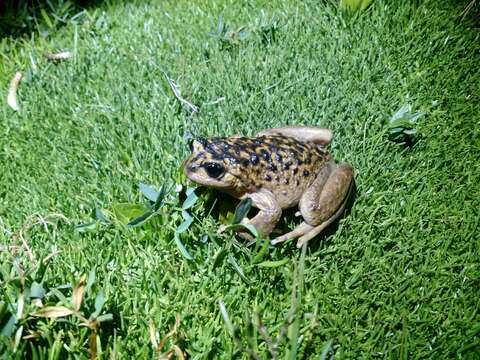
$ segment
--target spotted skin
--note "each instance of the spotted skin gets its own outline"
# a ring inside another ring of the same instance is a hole
[[[197,139],[199,146],[195,152],[191,155],[187,169],[192,172],[201,171],[203,164],[214,162],[221,164],[228,171],[231,187],[228,192],[237,197],[247,192],[254,192],[261,188],[273,190],[280,194],[287,192],[290,196],[280,196],[280,205],[283,210],[297,204],[291,199],[296,197],[291,194],[292,189],[290,185],[293,184],[297,187],[294,191],[299,194],[303,193],[314,180],[315,175],[331,157],[315,144],[305,144],[295,139],[279,135],[254,138],[241,137],[233,138],[223,138]]]
[[[309,221],[302,229],[312,230],[327,221],[342,207],[352,182],[353,170],[348,164],[337,165],[323,147],[332,139],[327,130],[311,127],[287,127],[265,130],[259,136],[251,138],[247,137],[199,138],[193,141],[191,155],[184,161],[184,172],[189,179],[202,185],[214,187],[239,199],[250,196],[253,205],[260,210],[258,216],[246,221],[251,223],[264,235],[270,234],[280,217],[282,210],[301,205],[302,216]],[[302,237],[304,242],[307,234],[296,232],[293,237]],[[290,239],[284,236],[274,239],[274,243]],[[316,202],[321,198],[321,203]]]

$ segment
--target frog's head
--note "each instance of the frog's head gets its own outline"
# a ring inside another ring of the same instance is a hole
[[[222,189],[232,189],[239,186],[239,178],[236,174],[236,161],[229,155],[228,150],[230,145],[226,139],[214,138],[212,139],[198,138],[191,142],[190,146],[191,154],[185,160],[183,166],[184,173],[188,179],[200,185]]]

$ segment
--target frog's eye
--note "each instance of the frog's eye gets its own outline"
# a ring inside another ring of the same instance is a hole
[[[213,178],[217,178],[221,176],[224,172],[224,167],[218,163],[206,163],[204,166],[205,169],[208,175]]]

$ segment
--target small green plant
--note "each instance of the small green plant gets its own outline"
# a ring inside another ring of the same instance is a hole
[[[256,34],[260,37],[261,41],[264,45],[269,45],[276,41],[278,32],[280,27],[280,24],[277,18],[274,16],[269,17],[262,8],[262,10],[260,15],[257,19],[254,25],[254,30]]]
[[[392,116],[388,124],[389,134],[389,138],[393,141],[398,143],[410,145],[414,142],[417,132],[416,127],[416,123],[419,118],[425,114],[422,112],[412,112],[412,107],[409,105],[404,105],[394,114]]]
[[[226,23],[225,24],[221,15],[215,25],[212,20],[211,29],[209,35],[216,39],[220,41],[222,49],[230,50],[236,47],[246,40],[250,34],[244,25],[235,29],[230,28]]]
[[[280,27],[278,19],[274,16],[269,17],[263,9],[254,23],[248,26],[241,26],[235,29],[224,23],[223,19],[221,15],[216,23],[211,20],[211,30],[209,34],[213,38],[218,39],[221,43],[221,48],[225,50],[231,50],[238,47],[241,44],[249,39],[256,41],[264,45],[269,45],[276,41],[278,31]]]
[[[165,205],[168,192],[165,186],[162,186],[159,191],[148,185],[140,182],[139,189],[142,194],[149,202],[148,204],[126,203],[113,203],[110,209],[95,208],[95,221],[77,225],[76,230],[80,232],[91,231],[96,229],[100,226],[119,224],[132,228],[143,225],[160,212],[161,208]],[[195,193],[195,188],[186,188],[186,198],[179,209],[177,205],[178,198],[175,196],[170,199],[169,206],[169,210],[171,218],[178,218],[177,213],[180,213],[183,220],[174,231],[174,240],[180,253],[188,260],[193,259],[182,242],[181,239],[181,234],[185,233],[193,222],[193,218],[188,211],[197,201],[198,197]]]

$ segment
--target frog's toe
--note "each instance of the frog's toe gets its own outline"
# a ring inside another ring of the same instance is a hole
[[[294,230],[278,237],[272,240],[271,243],[273,245],[286,241],[300,237],[301,237],[310,232],[314,227],[304,222],[303,222],[297,226]]]
[[[305,243],[312,239],[318,235],[332,223],[338,216],[332,216],[331,218],[319,225],[315,227],[312,227],[312,229],[301,236],[298,240],[297,244],[297,248],[301,248],[303,245]],[[343,207],[337,212],[341,213],[342,210],[343,212]]]
[[[251,242],[255,240],[255,239],[251,234],[247,232],[240,231],[235,234],[244,240],[248,242]]]

